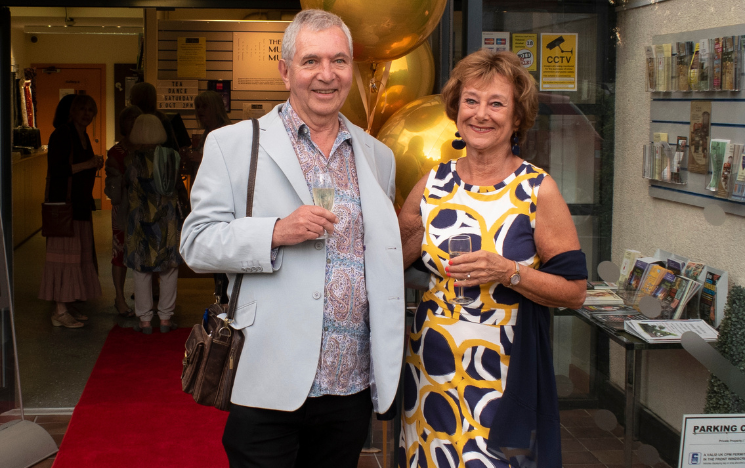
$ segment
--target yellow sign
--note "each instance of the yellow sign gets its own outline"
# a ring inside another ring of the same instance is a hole
[[[537,51],[537,34],[512,34],[512,50],[520,59],[523,67],[530,71],[537,71],[537,59],[536,55]]]
[[[577,33],[548,34],[541,33],[541,56],[540,91],[577,91],[577,85]]]
[[[177,76],[180,78],[199,78],[204,79],[207,77],[206,56],[206,37],[179,37],[177,45]]]

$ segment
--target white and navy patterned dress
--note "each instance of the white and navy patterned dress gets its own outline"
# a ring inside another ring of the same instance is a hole
[[[399,467],[478,468],[505,467],[509,466],[487,452],[486,445],[490,426],[511,423],[493,419],[506,383],[519,298],[517,292],[496,283],[465,288],[464,294],[475,301],[465,307],[450,302],[454,296],[454,281],[445,274],[448,259],[448,238],[464,233],[471,237],[473,251],[482,250],[495,252],[530,268],[537,268],[540,263],[533,238],[538,190],[547,173],[524,161],[515,172],[495,186],[475,186],[462,182],[457,173],[455,160],[442,164],[430,173],[420,206],[425,232],[422,242],[422,260],[431,272],[430,286],[417,310],[408,343],[404,375],[404,407],[398,459]]]

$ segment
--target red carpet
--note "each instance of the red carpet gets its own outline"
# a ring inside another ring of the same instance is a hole
[[[180,373],[185,341],[191,329],[181,328],[166,334],[160,334],[156,328],[151,336],[135,332],[131,329],[115,326],[109,335],[72,417],[53,467],[58,468],[94,467],[98,468],[197,467],[227,467],[228,463],[220,442],[228,413],[196,404],[190,396],[181,391]]]

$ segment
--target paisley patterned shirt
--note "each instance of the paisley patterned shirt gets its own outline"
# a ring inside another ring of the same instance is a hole
[[[370,374],[370,345],[369,312],[365,281],[362,216],[357,175],[350,133],[341,119],[338,133],[328,159],[311,140],[310,130],[294,110],[288,100],[282,107],[280,114],[305,177],[309,190],[312,194],[311,175],[316,168],[325,169],[332,174],[335,188],[333,212],[339,219],[334,232],[327,240],[324,301],[324,314],[321,353],[315,378],[309,396],[314,397],[325,395],[348,395],[360,392],[369,386]]]

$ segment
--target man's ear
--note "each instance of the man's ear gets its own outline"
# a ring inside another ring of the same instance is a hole
[[[289,66],[284,59],[280,59],[278,63],[278,67],[282,81],[284,82],[285,86],[288,91],[290,90],[289,70]]]

